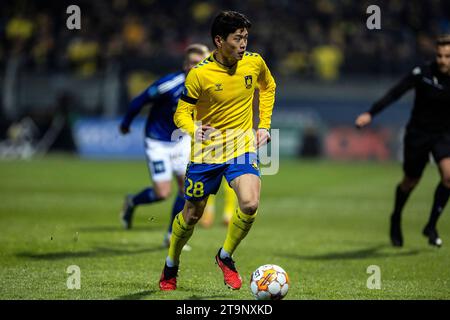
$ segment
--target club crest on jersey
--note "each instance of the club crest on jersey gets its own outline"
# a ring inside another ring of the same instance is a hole
[[[245,83],[246,89],[250,89],[252,86],[252,75],[248,75],[244,77],[245,81]]]
[[[215,91],[223,91],[223,87],[221,83],[217,83],[219,84],[215,84]]]

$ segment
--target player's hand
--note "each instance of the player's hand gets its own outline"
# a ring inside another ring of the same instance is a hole
[[[355,122],[356,127],[359,129],[360,129],[366,126],[371,123],[372,119],[372,117],[370,113],[366,112],[358,116]]]
[[[124,135],[129,133],[130,131],[129,127],[124,126],[120,125],[119,128],[119,132],[120,130],[121,134],[125,134]]]
[[[208,125],[203,125],[196,130],[195,135],[195,140],[198,141],[204,141],[210,139],[210,136],[216,129],[207,124]]]
[[[271,139],[269,131],[267,129],[259,128],[256,134],[256,148],[258,148],[263,145],[269,142],[270,142]]]

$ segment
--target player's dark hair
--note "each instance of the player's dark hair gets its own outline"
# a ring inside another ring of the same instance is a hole
[[[234,33],[236,30],[244,28],[247,30],[251,28],[251,23],[246,16],[238,12],[232,11],[222,11],[217,15],[213,21],[211,29],[211,35],[213,43],[216,46],[215,40],[214,40],[217,35],[225,39],[227,38],[229,34]]]
[[[437,46],[441,46],[450,45],[450,34],[445,34],[447,35],[442,35],[437,38],[436,43]]]

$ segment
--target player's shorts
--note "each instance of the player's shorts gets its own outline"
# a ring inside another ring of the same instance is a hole
[[[404,139],[404,158],[403,169],[406,176],[413,178],[420,178],[429,160],[431,152],[436,163],[439,163],[442,159],[450,157],[450,132],[435,133],[426,131],[418,128],[411,127],[407,129]]]
[[[253,174],[260,177],[259,162],[256,153],[246,153],[225,163],[219,164],[189,163],[186,173],[185,186],[185,199],[192,201],[199,201],[211,194],[216,194],[219,189],[223,176],[229,184],[236,178],[245,174]]]
[[[191,136],[186,135],[176,142],[167,142],[149,138],[145,138],[145,150],[147,162],[151,177],[153,182],[171,181],[174,174],[178,176],[181,176],[185,174],[188,162],[189,164],[191,144]]]

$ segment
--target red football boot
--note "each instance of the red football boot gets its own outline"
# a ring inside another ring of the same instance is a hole
[[[163,271],[160,278],[159,284],[160,290],[165,291],[169,291],[176,290],[177,286],[177,278],[176,280],[178,270],[178,266],[170,267],[169,267],[165,264]]]
[[[220,248],[219,251],[216,256],[215,259],[217,264],[223,272],[225,285],[226,285],[233,290],[237,290],[241,288],[242,284],[242,280],[241,277],[237,271],[235,267],[234,261],[230,258],[221,259],[220,256]]]

